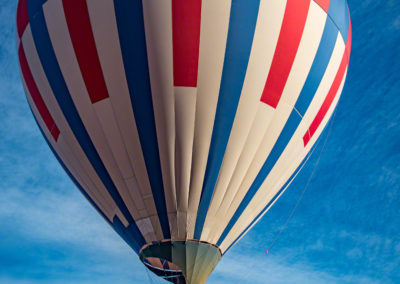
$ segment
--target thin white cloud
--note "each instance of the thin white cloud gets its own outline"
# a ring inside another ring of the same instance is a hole
[[[243,254],[237,251],[228,255],[217,267],[212,276],[212,283],[216,284],[229,283],[239,283],[243,284],[248,283],[267,283],[271,284],[296,283],[306,283],[310,284],[329,283],[379,283],[379,281],[360,275],[351,275],[345,274],[341,276],[331,274],[317,267],[314,267],[309,264],[301,263],[291,264],[286,262],[283,258],[276,255],[263,255],[259,253],[249,254],[250,253]]]

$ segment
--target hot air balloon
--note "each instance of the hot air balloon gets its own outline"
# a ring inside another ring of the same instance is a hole
[[[17,47],[22,80],[30,107],[47,143],[66,172],[90,203],[138,255],[145,266],[156,274],[173,283],[204,283],[222,256],[267,212],[301,168],[336,107],[345,81],[351,48],[351,27],[348,6],[344,0],[50,0],[20,0],[17,9]]]

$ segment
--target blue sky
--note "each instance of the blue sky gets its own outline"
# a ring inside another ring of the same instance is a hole
[[[313,169],[321,150],[321,143],[302,172],[278,202],[243,240],[226,254],[212,275],[208,284],[233,283],[246,275],[239,283],[400,283],[400,39],[400,4],[398,0],[349,0],[353,24],[353,48],[348,77],[329,138],[309,187],[296,212],[267,256],[264,251],[282,226],[301,193]],[[0,0],[0,284],[52,283],[148,283],[149,279],[137,257],[92,208],[69,180],[52,155],[33,120],[24,95],[18,73],[14,24],[16,0]],[[153,277],[154,283],[162,283]]]

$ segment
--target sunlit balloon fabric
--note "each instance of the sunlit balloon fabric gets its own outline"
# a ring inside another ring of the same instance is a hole
[[[23,83],[30,107],[43,134],[58,160],[83,194],[104,218],[141,257],[147,266],[169,268],[181,261],[172,255],[165,264],[146,256],[152,243],[179,241],[186,251],[186,265],[192,269],[182,267],[184,278],[172,276],[167,280],[177,283],[201,283],[205,281],[216,263],[204,277],[196,276],[196,266],[211,260],[195,251],[189,253],[185,243],[207,244],[218,250],[219,257],[205,252],[216,261],[250,229],[273,204],[301,168],[313,146],[331,117],[341,94],[348,67],[351,45],[351,28],[349,11],[345,0],[75,0],[19,0],[17,13],[18,53]]]

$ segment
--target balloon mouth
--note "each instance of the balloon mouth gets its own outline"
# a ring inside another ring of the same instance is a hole
[[[221,258],[222,254],[218,246],[201,241],[195,240],[163,240],[158,242],[153,242],[142,247],[139,253],[140,258],[144,265],[152,272],[158,276],[170,282],[178,284],[187,284],[194,283],[199,284],[205,282]]]

